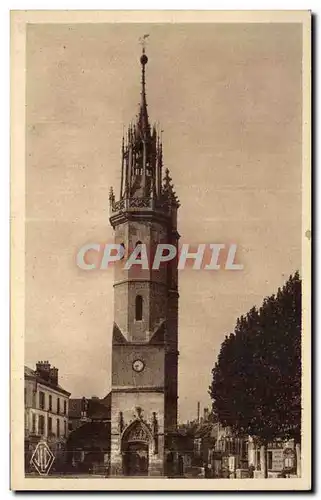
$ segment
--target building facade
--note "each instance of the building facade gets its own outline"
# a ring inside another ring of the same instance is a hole
[[[110,424],[111,402],[111,392],[104,398],[93,397],[89,399],[84,398],[71,398],[69,406],[69,433],[67,443],[68,471],[74,474],[85,473],[97,474],[105,476],[109,475],[110,457]]]
[[[171,434],[176,431],[177,421],[178,314],[178,291],[177,264],[175,260],[165,263],[158,269],[153,269],[150,261],[147,270],[138,264],[126,269],[125,263],[134,250],[139,258],[142,252],[146,252],[150,260],[155,254],[159,243],[178,246],[177,215],[179,205],[167,168],[163,179],[163,157],[161,140],[155,126],[150,126],[147,108],[145,82],[145,70],[148,60],[144,50],[140,59],[142,76],[141,99],[137,122],[129,127],[127,137],[123,139],[121,165],[121,183],[118,197],[110,190],[110,221],[115,233],[114,243],[124,246],[125,257],[115,264],[114,295],[114,319],[112,349],[111,455],[111,475],[144,476],[158,476],[167,475],[166,464],[170,453]]]
[[[300,450],[295,445],[294,440],[277,439],[267,444],[266,457],[264,451],[257,440],[252,437],[249,437],[249,466],[253,471],[253,477],[258,478],[264,477],[264,469],[267,468],[267,477],[271,478],[286,477],[300,477],[301,472],[300,467]]]
[[[55,467],[58,467],[64,453],[66,440],[68,435],[68,421],[69,401],[70,393],[61,387],[58,380],[58,369],[51,366],[48,361],[41,361],[36,364],[36,370],[25,367],[24,373],[25,385],[25,452],[26,458],[25,463],[27,472],[31,469],[30,463],[30,459],[35,448],[40,440],[45,440],[55,455]]]

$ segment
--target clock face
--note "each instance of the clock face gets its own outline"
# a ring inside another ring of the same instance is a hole
[[[143,370],[145,366],[144,362],[141,360],[138,359],[134,361],[132,365],[134,371],[139,372],[143,371]]]

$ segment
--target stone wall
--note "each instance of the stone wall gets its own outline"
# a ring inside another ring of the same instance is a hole
[[[163,475],[164,439],[164,394],[152,392],[112,392],[111,438],[111,476],[123,475],[123,443],[122,438],[125,434],[128,426],[141,419],[143,423],[148,429],[150,434],[148,455],[149,459],[149,467],[148,474],[154,476]],[[157,420],[157,446],[155,447],[153,428],[154,413]]]

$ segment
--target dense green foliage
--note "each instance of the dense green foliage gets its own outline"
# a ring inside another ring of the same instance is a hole
[[[241,316],[237,321],[234,332],[225,338],[216,364],[212,371],[213,376],[210,392],[213,403],[213,410],[222,424],[231,427],[235,433],[255,436],[263,443],[279,438],[300,440],[301,426],[301,280],[297,271],[276,294],[265,299],[260,309],[252,308],[245,316]]]

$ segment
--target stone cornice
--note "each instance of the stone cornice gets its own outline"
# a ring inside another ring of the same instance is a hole
[[[130,279],[125,279],[118,281],[112,285],[114,286],[112,287],[116,287],[119,285],[126,283],[136,283],[134,282],[149,283],[159,285],[160,285],[167,288],[167,283],[162,282],[154,280],[146,279],[128,278]]]
[[[156,221],[171,226],[171,215],[158,211],[145,209],[143,210],[131,210],[121,211],[117,212],[110,217],[110,223],[114,229],[118,225],[125,222],[134,220],[139,221]]]
[[[112,387],[112,393],[114,392],[118,393],[122,392],[129,393],[138,393],[136,392],[152,393],[154,392],[161,393],[165,392],[165,388],[161,386],[114,386],[116,387]]]

